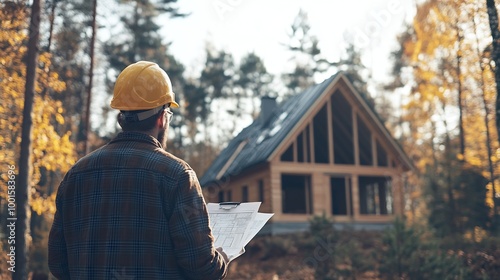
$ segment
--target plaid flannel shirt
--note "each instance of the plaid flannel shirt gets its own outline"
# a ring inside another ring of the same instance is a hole
[[[215,250],[206,207],[199,183],[195,173],[188,164],[165,151],[154,137],[142,133],[130,132],[122,132],[108,144],[78,161],[66,175],[59,187],[56,200],[57,209],[49,238],[49,267],[53,275],[60,279],[218,279],[226,277],[227,265],[220,254]]]

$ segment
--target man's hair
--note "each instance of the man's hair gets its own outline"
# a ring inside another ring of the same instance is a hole
[[[156,114],[146,119],[139,121],[137,118],[136,114],[143,112],[148,110],[137,110],[135,111],[123,111],[119,113],[117,118],[119,124],[122,128],[123,131],[139,131],[144,132],[153,129],[159,116],[164,113],[164,110],[161,110]]]

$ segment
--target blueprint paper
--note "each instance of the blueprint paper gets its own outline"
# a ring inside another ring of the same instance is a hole
[[[212,229],[212,233],[215,239],[215,247],[222,247],[224,252],[226,253],[230,261],[241,255],[245,252],[244,248],[250,241],[261,229],[273,214],[268,214],[258,213],[261,202],[251,202],[247,203],[241,203],[238,205],[230,206],[226,205],[222,206],[217,203],[208,203],[207,207],[210,219],[210,225]]]
[[[251,223],[249,227],[243,240],[243,246],[246,246],[257,234],[264,226],[267,222],[274,214],[275,213],[257,213],[254,219]]]

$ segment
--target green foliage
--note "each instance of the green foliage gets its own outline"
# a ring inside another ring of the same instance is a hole
[[[124,68],[130,64],[140,60],[148,60],[153,61],[168,73],[176,92],[178,99],[182,94],[182,90],[185,82],[183,76],[184,66],[173,57],[168,50],[169,42],[166,42],[160,32],[161,27],[157,22],[159,15],[167,15],[171,17],[182,17],[186,14],[181,14],[176,7],[176,0],[165,0],[161,1],[145,0],[119,0],[119,9],[115,11],[120,18],[119,26],[109,40],[106,41],[103,47],[103,51],[108,63],[108,68],[105,75],[107,91],[110,95],[114,86],[115,78]],[[171,128],[177,132],[181,131],[180,124],[174,116]],[[104,109],[104,119],[108,119],[108,108],[107,104]],[[180,137],[174,145],[181,146]],[[181,132],[176,134],[180,136]]]
[[[459,226],[460,232],[473,231],[477,227],[487,229],[491,223],[490,208],[486,203],[486,198],[487,192],[486,185],[488,184],[488,180],[477,170],[472,168],[464,168],[454,182],[454,188],[459,194],[457,198],[457,207],[459,214]]]
[[[83,148],[83,141],[86,137],[84,133],[84,113],[82,109],[85,107],[85,99],[87,90],[88,72],[88,57],[82,55],[89,47],[89,41],[87,37],[91,30],[89,22],[91,20],[92,10],[91,1],[72,0],[70,1],[51,1],[47,8],[51,8],[55,14],[53,16],[57,16],[59,24],[53,21],[52,31],[46,44],[45,48],[52,54],[50,68],[47,70],[58,74],[61,80],[65,81],[67,87],[59,93],[49,89],[44,90],[44,94],[50,95],[54,100],[58,100],[64,104],[65,112],[65,123],[56,127],[60,131],[72,131],[71,140],[78,145],[76,147],[81,156],[84,153]],[[52,11],[50,13],[52,17]]]
[[[361,232],[355,232],[351,230],[345,230],[340,236],[337,247],[336,257],[338,265],[336,269],[339,276],[352,279],[357,279],[366,272],[373,271],[376,267],[376,261],[372,250],[377,243],[375,239],[369,239],[371,238],[364,239]]]
[[[364,100],[374,111],[375,105],[375,100],[370,96],[367,85],[367,81],[370,75],[368,68],[364,65],[362,61],[361,52],[356,48],[354,44],[349,44],[346,49],[344,56],[341,61],[341,65],[339,65],[339,70],[342,70],[349,79],[355,88]]]
[[[324,213],[320,216],[316,215],[312,217],[309,221],[309,229],[313,237],[326,237],[335,234],[333,221],[329,218],[327,217],[325,213]]]
[[[315,215],[309,220],[310,226],[310,231],[316,246],[313,251],[311,263],[315,264],[315,279],[335,279],[336,266],[337,244],[338,236],[333,226],[333,222],[324,213],[320,216]]]
[[[354,279],[375,268],[376,264],[372,248],[375,240],[372,238],[360,238],[363,232],[356,232],[350,229],[336,230],[334,227],[334,222],[324,214],[320,216],[314,216],[310,221],[310,233],[315,246],[311,247],[312,254],[306,261],[314,265],[316,279],[338,279],[349,278]]]
[[[307,13],[302,10],[300,10],[290,28],[289,41],[287,48],[293,55],[293,59],[296,63],[293,71],[282,75],[282,79],[285,85],[288,89],[290,95],[296,94],[310,86],[314,83],[314,74],[319,72],[320,67],[318,60],[321,52],[318,45],[318,39],[314,36],[310,34],[310,26]]]
[[[420,236],[413,228],[407,228],[403,220],[396,220],[392,228],[386,231],[383,240],[385,248],[380,259],[382,260],[380,270],[383,275],[387,275],[393,278],[402,277],[411,271],[413,266],[418,267],[420,266],[420,257],[416,254],[420,249],[421,244],[419,240]]]
[[[297,244],[295,240],[282,236],[270,236],[263,239],[261,258],[265,260],[274,258],[278,256],[288,255],[288,256],[292,255],[297,254],[298,250]]]
[[[312,233],[298,233],[273,236],[258,236],[247,246],[245,254],[236,260],[238,268],[231,272],[230,277],[236,279],[270,279],[273,274],[277,274],[285,279],[415,279],[429,279],[433,280],[450,279],[470,280],[475,279],[494,280],[500,275],[500,243],[498,238],[486,236],[479,243],[453,238],[434,238],[429,234],[431,230],[425,226],[407,226],[400,220],[385,231],[365,231],[344,229],[336,231],[337,239],[328,240],[315,238]],[[314,275],[314,278],[293,277],[289,278],[285,277],[285,270],[294,275]],[[402,268],[400,278],[396,258],[398,257]],[[330,255],[326,254],[325,243],[330,251]],[[241,275],[240,270],[252,270]],[[320,215],[318,220],[322,220]]]
[[[427,236],[425,238],[422,232],[413,227],[408,227],[403,220],[397,219],[391,228],[386,231],[383,238],[383,249],[380,254],[379,259],[381,261],[379,270],[385,279],[469,279],[470,271],[465,267],[460,259],[455,255],[440,250],[438,243]]]
[[[488,207],[486,198],[487,190],[486,186],[488,182],[484,177],[476,168],[464,165],[456,160],[452,163],[453,169],[448,168],[445,174],[438,172],[429,172],[424,176],[427,178],[426,193],[428,197],[429,223],[433,228],[438,236],[443,237],[451,235],[462,235],[468,232],[474,232],[476,227],[484,229],[488,229],[491,224],[490,208]],[[453,199],[449,199],[453,193]]]
[[[253,107],[251,113],[254,117],[258,111],[257,105],[255,105],[255,100],[267,96],[276,95],[276,92],[271,88],[270,84],[273,79],[273,75],[268,72],[261,58],[254,53],[249,53],[241,59],[237,72],[237,78],[235,82],[237,89],[242,93],[243,97],[250,98]]]

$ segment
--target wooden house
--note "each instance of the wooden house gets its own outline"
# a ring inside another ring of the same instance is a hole
[[[280,233],[307,229],[312,216],[325,214],[333,219],[336,225],[350,225],[354,228],[379,228],[390,224],[397,215],[403,214],[405,173],[413,169],[411,161],[366,102],[354,88],[344,73],[339,73],[278,105],[273,97],[262,100],[260,117],[240,132],[220,154],[200,179],[206,202],[238,201],[242,202],[261,201],[260,212],[275,212],[265,231]]]

